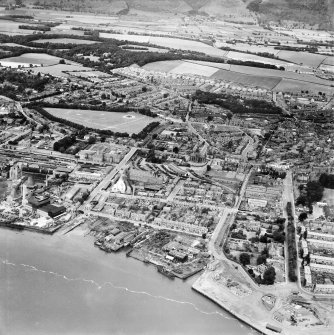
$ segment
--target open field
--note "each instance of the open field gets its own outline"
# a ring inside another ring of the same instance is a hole
[[[248,61],[253,61],[268,64],[279,66],[288,66],[289,64],[288,62],[280,60],[268,58],[263,57],[251,54],[241,53],[243,52],[228,51],[226,55],[227,58],[235,60]]]
[[[104,33],[100,33],[100,37],[107,38],[111,38],[124,41],[136,42],[149,43],[160,46],[166,48],[186,50],[205,53],[205,54],[213,56],[222,57],[226,54],[226,51],[214,48],[214,47],[201,42],[191,40],[187,40],[176,38],[162,37],[139,35],[116,34]]]
[[[319,69],[325,71],[334,73],[334,65],[322,65],[324,64],[320,65]]]
[[[282,80],[277,77],[266,77],[259,75],[250,75],[236,72],[232,71],[220,70],[214,74],[211,78],[230,82],[251,87],[257,87],[266,89],[271,90]]]
[[[328,95],[333,95],[333,87],[329,86],[322,85],[309,82],[293,80],[294,79],[283,79],[275,88],[276,93],[277,92],[290,92],[297,93],[301,91],[302,90],[307,90],[316,94],[319,92],[323,92],[327,94]]]
[[[15,43],[0,43],[0,46],[4,46],[15,47],[25,48],[32,49],[38,49],[40,48],[30,47],[29,47]]]
[[[185,60],[183,61],[164,61],[147,64],[143,68],[149,71],[153,71],[182,74],[191,74],[198,75],[214,79],[222,80],[252,87],[257,87],[271,90],[275,88],[275,91],[281,91],[287,88],[291,91],[300,91],[305,89],[317,92],[322,91],[330,93],[332,89],[331,86],[332,82],[310,75],[297,73],[289,71],[284,71],[244,66],[219,63],[215,63],[200,61]],[[284,85],[278,85],[284,78]]]
[[[72,109],[50,108],[45,108],[49,113],[55,116],[89,127],[99,129],[106,129],[117,132],[138,133],[147,125],[153,121],[153,118],[136,113],[132,112],[128,113],[121,113],[102,111],[86,110]]]
[[[331,56],[327,56],[325,60],[324,60],[322,64],[325,65],[330,65],[334,66],[334,59],[333,55],[331,58]]]
[[[15,22],[8,20],[1,20],[0,18],[0,34],[13,35],[28,35],[33,33],[35,31],[33,30],[27,30],[19,29],[19,25],[21,25],[23,24],[19,22]]]
[[[161,61],[149,63],[143,66],[144,69],[148,71],[165,72],[167,73],[171,71],[180,65],[184,63],[182,60],[177,60],[173,61]]]
[[[17,57],[12,57],[1,59],[0,58],[0,63],[2,66],[15,67],[13,68],[20,66],[25,67],[29,67],[31,63],[34,66],[47,66],[54,65],[58,64],[61,58],[46,54],[42,53],[27,53]]]
[[[183,63],[177,66],[173,69],[168,72],[172,73],[181,74],[185,73],[189,74],[202,76],[206,77],[210,77],[214,74],[219,70],[213,67],[185,62],[181,62]]]
[[[216,47],[226,47],[245,52],[254,52],[252,53],[261,52],[266,52],[275,55],[281,50],[275,50],[273,46],[257,45],[245,43],[233,43],[233,44],[217,41],[216,43]]]
[[[71,44],[83,45],[86,44],[91,44],[102,43],[100,42],[88,40],[84,40],[68,38],[55,38],[53,39],[41,39],[33,41],[33,42],[37,43],[41,43],[41,44],[46,43],[50,43]]]
[[[53,65],[45,67],[34,67],[28,70],[31,70],[36,73],[40,72],[41,73],[48,74],[59,77],[67,77],[71,76],[65,72],[80,71],[85,71],[90,68],[87,68],[80,65],[70,64],[72,65],[66,64],[56,64],[58,65]]]
[[[305,52],[299,52],[293,51],[281,50],[277,55],[280,59],[284,59],[284,60],[298,64],[316,68],[327,58],[327,56],[321,55]]]

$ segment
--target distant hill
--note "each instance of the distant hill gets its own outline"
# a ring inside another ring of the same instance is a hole
[[[318,24],[320,28],[329,29],[333,29],[334,25],[334,0],[243,0],[247,6],[248,9],[259,14],[264,21],[269,21],[288,20],[308,23],[314,25]]]
[[[126,14],[132,10],[138,10],[150,12],[173,13],[183,14],[188,13],[192,15],[197,14],[202,14],[220,17],[228,18],[233,21],[246,21],[252,19],[253,14],[257,14],[262,22],[288,20],[300,22],[305,22],[314,25],[318,24],[319,28],[330,29],[334,29],[334,0],[22,0],[23,3],[44,6],[49,6],[56,9],[83,11],[102,13],[113,13]],[[16,2],[19,0],[0,0],[0,3]]]

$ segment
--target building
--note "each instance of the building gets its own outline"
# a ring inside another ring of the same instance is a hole
[[[49,204],[39,208],[37,211],[38,214],[42,216],[48,216],[52,218],[55,218],[60,215],[66,212],[66,207],[62,206],[57,206]]]

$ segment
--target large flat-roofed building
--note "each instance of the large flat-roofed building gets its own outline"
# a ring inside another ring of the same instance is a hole
[[[52,218],[54,218],[66,212],[66,207],[62,206],[57,206],[49,204],[44,206],[43,206],[38,209],[37,212],[39,214],[42,216],[48,216]]]
[[[43,206],[48,205],[50,202],[50,198],[46,196],[38,195],[32,195],[28,200],[28,204],[29,204],[34,208],[39,208]]]

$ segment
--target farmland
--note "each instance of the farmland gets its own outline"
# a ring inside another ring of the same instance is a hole
[[[276,77],[266,77],[258,75],[251,75],[239,73],[232,71],[220,70],[214,74],[211,78],[214,79],[219,79],[225,81],[231,82],[242,85],[253,87],[259,87],[270,90],[274,88],[281,80],[280,78]]]
[[[290,92],[297,93],[301,91],[302,90],[307,90],[314,93],[323,92],[329,95],[333,94],[333,89],[331,86],[327,86],[319,84],[317,84],[309,82],[299,81],[291,79],[284,79],[275,87],[275,91],[280,92]]]
[[[326,65],[330,65],[334,66],[334,57],[326,57],[326,58],[323,62],[322,64]]]
[[[300,52],[292,51],[282,50],[276,55],[281,59],[283,59],[287,61],[306,66],[316,68],[327,58],[327,56],[321,55],[305,52]]]
[[[41,39],[33,41],[33,42],[38,43],[45,44],[43,43],[66,44],[75,44],[80,45],[100,43],[100,42],[88,40],[84,40],[68,38],[52,38],[50,39]]]
[[[153,118],[136,113],[133,112],[129,113],[122,113],[102,111],[86,110],[72,109],[50,108],[45,108],[46,111],[55,116],[61,118],[92,128],[112,130],[112,131],[119,132],[138,133],[147,125],[152,122]]]
[[[69,75],[65,72],[78,71],[85,71],[88,69],[84,67],[79,65],[59,64],[55,65],[53,65],[45,67],[34,67],[28,70],[31,70],[37,74],[38,73],[49,74],[53,76],[64,77],[69,77]]]
[[[232,83],[254,87],[258,87],[271,90],[274,89],[279,92],[287,88],[289,92],[303,90],[305,85],[309,91],[317,91],[331,92],[331,82],[316,77],[311,75],[303,74],[292,72],[269,69],[261,69],[260,73],[258,68],[245,66],[206,62],[202,61],[185,61],[164,61],[147,64],[143,68],[149,71],[155,71],[179,74],[190,74],[202,76],[213,79],[217,79]],[[279,84],[283,78],[285,83],[279,86]],[[315,85],[313,90],[313,85]]]

